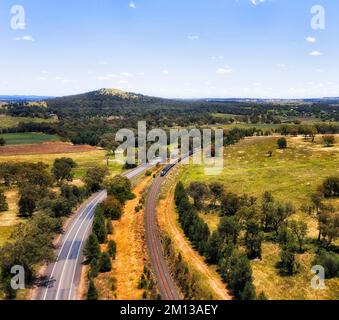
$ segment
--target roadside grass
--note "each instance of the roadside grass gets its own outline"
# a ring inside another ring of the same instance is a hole
[[[254,275],[254,283],[256,287],[257,293],[259,293],[263,291],[269,300],[337,300],[339,297],[339,278],[325,280],[326,289],[313,289],[311,286],[311,279],[315,276],[311,271],[315,255],[310,251],[297,255],[297,260],[299,264],[299,272],[292,276],[282,276],[278,275],[279,271],[276,266],[280,262],[279,251],[279,247],[277,244],[265,242],[262,247],[263,256],[261,261],[251,261]]]
[[[7,197],[7,201],[9,206],[9,210],[5,212],[1,212],[0,215],[0,247],[7,241],[12,231],[14,226],[22,220],[17,217],[18,208],[17,204],[18,200],[18,194],[16,190],[10,190],[5,192],[5,196]]]
[[[116,241],[117,249],[116,259],[112,262],[112,272],[100,274],[95,280],[99,293],[100,299],[136,300],[141,300],[144,290],[138,288],[139,283],[147,260],[147,252],[144,241],[144,226],[143,222],[144,208],[137,213],[135,209],[139,204],[139,201],[141,201],[144,191],[148,188],[152,180],[152,176],[146,177],[143,174],[143,179],[140,178],[140,183],[133,188],[133,192],[137,197],[127,202],[124,208],[122,218],[118,221],[113,221],[114,232],[108,239]],[[102,245],[102,251],[106,250],[107,245]]]
[[[33,144],[38,144],[46,142],[60,141],[60,137],[56,135],[50,135],[39,133],[10,133],[8,134],[0,134],[0,138],[2,138],[6,141],[6,145],[14,145]]]
[[[26,117],[13,117],[5,115],[0,115],[0,130],[4,129],[17,127],[19,123],[32,123],[30,122],[37,123],[52,123],[56,121],[52,119],[50,119],[32,118]]]

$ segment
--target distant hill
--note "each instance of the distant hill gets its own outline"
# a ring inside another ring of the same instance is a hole
[[[82,116],[88,116],[99,115],[103,116],[108,115],[131,115],[132,112],[135,115],[140,114],[161,112],[162,111],[167,111],[174,108],[177,109],[181,109],[187,107],[187,102],[183,101],[166,99],[157,97],[147,96],[140,94],[126,92],[116,89],[111,89],[105,88],[103,89],[81,94],[50,99],[46,101],[49,109],[54,112],[62,116],[73,116],[78,113]]]

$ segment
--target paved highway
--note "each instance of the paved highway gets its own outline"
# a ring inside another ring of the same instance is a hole
[[[48,265],[45,273],[46,283],[37,290],[36,300],[72,300],[76,299],[76,293],[81,277],[83,257],[82,252],[86,241],[90,233],[96,208],[99,203],[105,200],[107,194],[105,190],[91,197],[81,208],[66,229],[64,234],[61,238],[58,245],[57,259],[55,262]],[[148,164],[144,164],[124,174],[127,178],[131,179],[155,165],[161,160],[155,160]]]

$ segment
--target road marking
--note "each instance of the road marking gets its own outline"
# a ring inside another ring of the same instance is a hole
[[[84,208],[84,209],[75,220],[72,226],[69,230],[66,235],[66,237],[57,257],[56,261],[54,264],[49,280],[50,282],[53,278],[53,277],[58,261],[63,250],[71,233],[75,227],[77,223],[84,214],[86,212],[86,208]],[[50,288],[48,287],[47,287],[44,295],[43,300],[46,300],[47,295]],[[95,197],[94,199],[89,202],[87,206],[91,205],[96,199]]]
[[[78,251],[76,259],[76,263],[74,268],[72,277],[70,290],[68,298],[68,300],[72,300],[72,296],[73,284],[75,276],[77,266],[80,255],[81,251],[82,253],[81,247],[85,237],[86,237],[87,233],[91,226],[92,228],[92,223],[89,223],[84,233],[80,243],[82,243],[81,244]],[[100,200],[98,200],[98,203],[105,199],[107,197],[106,193],[105,196],[104,194]]]
[[[80,225],[74,237],[73,238],[72,244],[65,260],[60,277],[58,286],[56,294],[55,300],[58,300],[60,289],[65,269],[66,266],[69,261],[70,253],[71,255],[71,250],[76,239],[81,229],[81,228],[86,221],[86,219],[94,212],[88,207],[90,207],[92,203],[88,205],[86,209],[90,210],[89,211],[86,215],[84,219]],[[95,200],[94,202],[96,203],[93,209],[95,209],[95,207],[99,202],[98,198],[100,198],[100,192],[94,200]]]

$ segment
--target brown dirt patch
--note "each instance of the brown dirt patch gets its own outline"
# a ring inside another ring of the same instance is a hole
[[[88,145],[78,145],[76,146],[68,143],[60,142],[50,142],[46,143],[32,145],[12,145],[0,147],[0,156],[10,156],[23,155],[46,154],[56,154],[69,153],[86,152],[96,150],[96,148]]]
[[[144,265],[147,264],[147,254],[144,243],[144,225],[143,221],[144,211],[140,210],[137,214],[135,211],[145,189],[153,178],[149,177],[144,179],[135,187],[133,191],[136,196],[136,198],[126,203],[123,215],[120,221],[113,222],[114,229],[114,233],[109,239],[115,240],[117,245],[117,255],[115,260],[112,265],[112,272],[99,275],[95,282],[99,292],[100,299],[105,300],[142,300],[143,290],[138,289],[139,282],[144,269]],[[116,291],[111,290],[114,282],[115,277]],[[102,251],[106,250],[106,245],[102,245]]]

